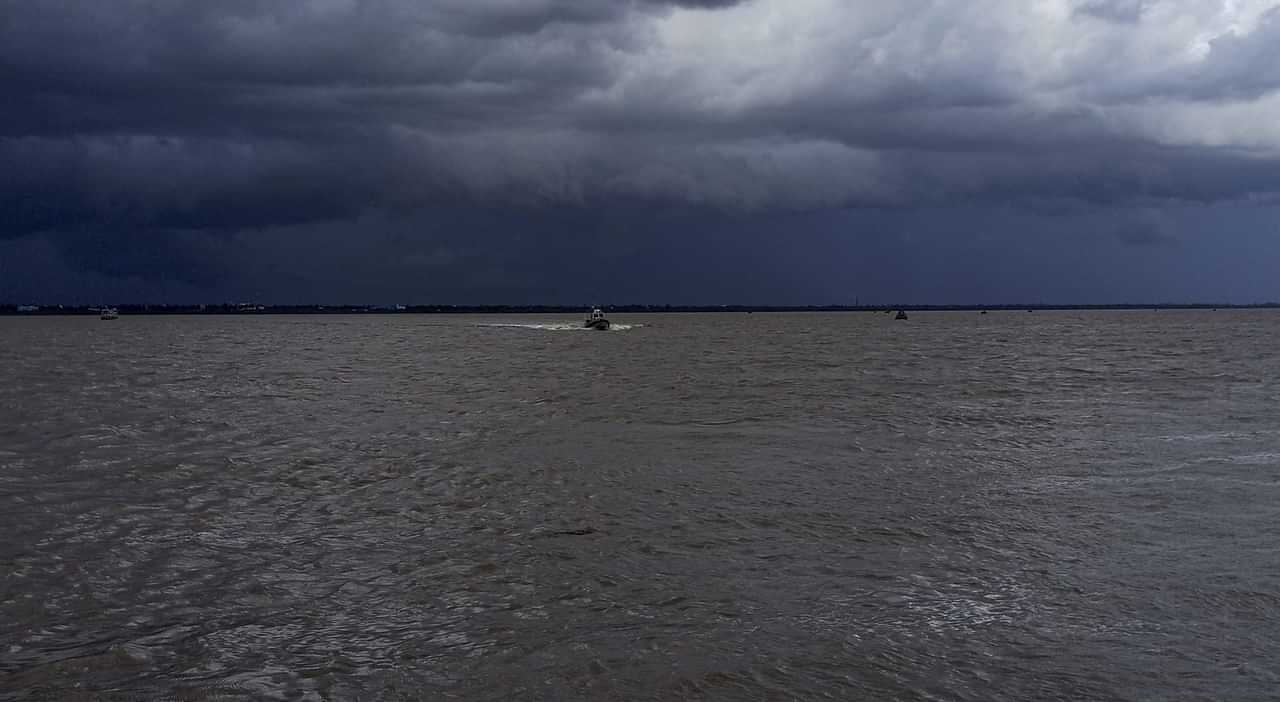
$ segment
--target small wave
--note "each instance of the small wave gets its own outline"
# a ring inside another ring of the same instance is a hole
[[[548,331],[598,331],[579,324],[569,323],[553,323],[533,324],[511,323],[483,323],[475,325],[480,327],[526,329]],[[615,324],[611,325],[609,331],[625,331],[643,327],[641,324]]]
[[[1250,431],[1225,431],[1201,433],[1173,434],[1157,437],[1158,440],[1166,442],[1190,442],[1194,443],[1223,440],[1236,440],[1280,434],[1279,430],[1252,430]]]
[[[1196,443],[1209,441],[1241,439],[1245,436],[1239,432],[1225,431],[1220,432],[1197,433],[1179,434],[1174,434],[1158,437],[1158,440],[1166,442],[1189,442]]]
[[[1230,463],[1239,465],[1256,466],[1269,466],[1280,465],[1280,452],[1263,452],[1259,453],[1230,455],[1222,457],[1220,460]]]

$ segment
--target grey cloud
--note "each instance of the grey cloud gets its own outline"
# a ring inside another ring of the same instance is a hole
[[[1135,23],[1139,21],[1147,7],[1147,0],[1087,0],[1076,7],[1074,11],[1077,14],[1112,21],[1126,23]]]
[[[1162,103],[1163,109],[1177,111],[1183,102],[1218,103],[1257,100],[1280,92],[1280,6],[1263,12],[1255,25],[1246,31],[1233,28],[1210,36],[1203,44],[1201,57],[1193,61],[1184,60],[1172,65],[1153,64],[1122,71],[1118,62],[1099,66],[1099,76],[1084,76],[1094,82],[1081,85],[1081,91],[1101,106],[1119,103],[1141,104]],[[1110,75],[1103,70],[1108,68],[1118,75]]]
[[[1210,53],[1203,66],[1196,74],[1196,98],[1207,99],[1222,97],[1239,98],[1254,98],[1280,89],[1280,7],[1269,11],[1263,16],[1258,27],[1246,35],[1231,33],[1216,37],[1210,44]]]

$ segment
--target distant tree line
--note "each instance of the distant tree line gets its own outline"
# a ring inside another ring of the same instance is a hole
[[[382,306],[360,305],[265,305],[241,303],[235,304],[167,305],[153,304],[125,304],[113,306],[123,315],[322,314],[578,314],[588,308],[581,306],[549,305],[400,305]],[[883,312],[900,309],[908,311],[1013,311],[1036,310],[1130,310],[1153,309],[1251,309],[1280,307],[1280,303],[1267,302],[1253,304],[1171,303],[1149,304],[1093,304],[923,305],[822,305],[800,306],[703,305],[658,305],[626,304],[604,306],[610,313],[804,312]],[[30,305],[0,305],[0,315],[97,315],[104,306]]]

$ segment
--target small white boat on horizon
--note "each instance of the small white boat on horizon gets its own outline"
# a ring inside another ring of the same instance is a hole
[[[117,320],[119,315],[117,309],[112,307],[105,307],[100,309],[100,320]]]

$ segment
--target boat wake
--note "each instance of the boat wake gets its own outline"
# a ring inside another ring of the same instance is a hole
[[[586,327],[579,323],[553,323],[531,324],[509,323],[483,323],[475,325],[480,327],[522,329],[549,331],[580,331],[585,332],[598,330]],[[613,323],[607,331],[625,331],[643,327],[643,324],[625,324]]]

